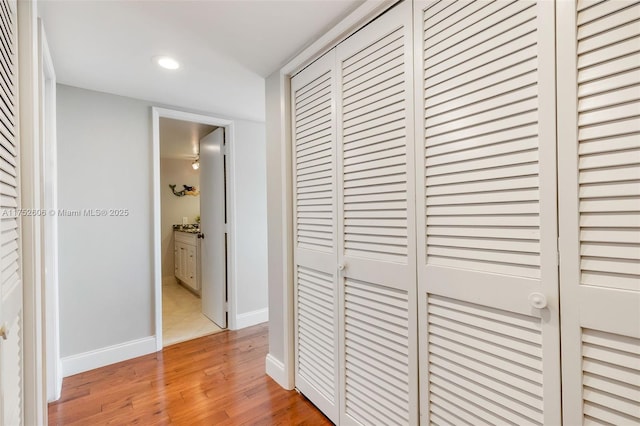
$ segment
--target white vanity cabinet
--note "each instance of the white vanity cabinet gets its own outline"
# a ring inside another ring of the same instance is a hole
[[[190,289],[199,294],[200,292],[200,241],[197,237],[197,233],[191,233],[179,231],[174,231],[174,239],[175,275],[177,279]]]

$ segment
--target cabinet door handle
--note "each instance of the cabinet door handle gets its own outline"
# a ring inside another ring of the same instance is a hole
[[[541,309],[545,308],[547,305],[547,299],[545,295],[541,293],[537,292],[534,292],[530,294],[528,298],[531,304],[534,308]]]

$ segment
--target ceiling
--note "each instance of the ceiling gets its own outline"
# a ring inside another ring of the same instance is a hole
[[[176,0],[166,1],[145,0],[137,1],[105,0],[41,0],[38,4],[39,14],[43,20],[59,83],[235,118],[265,121],[264,78],[276,70],[361,4],[364,0],[298,0],[276,1],[269,0],[201,1]],[[169,55],[181,62],[181,69],[174,71],[161,69],[150,59],[157,55]]]
[[[193,160],[199,152],[199,140],[217,128],[218,127],[203,124],[161,117],[159,121],[160,139],[160,158],[183,159]]]

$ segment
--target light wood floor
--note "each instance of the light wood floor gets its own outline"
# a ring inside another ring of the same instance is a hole
[[[171,346],[160,352],[65,378],[60,400],[49,405],[49,425],[80,425],[129,424],[152,425],[164,424],[187,425],[323,425],[331,424],[312,404],[296,392],[284,390],[265,374],[265,358],[268,348],[268,326],[264,324],[237,331],[228,331]]]
[[[223,330],[202,314],[202,302],[200,298],[190,292],[176,281],[174,277],[163,280],[162,294],[163,302],[162,308],[163,312],[162,324],[163,328],[163,346],[168,346],[173,344],[216,333]]]

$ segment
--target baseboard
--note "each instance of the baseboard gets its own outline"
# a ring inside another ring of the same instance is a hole
[[[62,369],[63,377],[66,377],[101,367],[144,355],[156,352],[156,344],[155,335],[147,337],[83,353],[62,358]]]
[[[57,401],[61,396],[62,387],[63,379],[63,372],[62,361],[58,358],[56,361],[55,382],[56,380],[53,398]],[[53,401],[48,401],[51,402]]]
[[[263,323],[268,321],[268,308],[261,309],[237,315],[234,329],[240,329]]]
[[[63,370],[62,363],[61,359],[58,359],[56,364],[56,380],[55,399],[58,400],[61,396],[62,387],[63,381]]]
[[[48,374],[51,373],[53,374],[53,383],[49,383],[49,380],[47,380],[47,403],[56,402],[61,396],[62,383],[63,379],[62,372],[62,363],[60,359],[57,359],[54,366],[50,369],[53,371],[47,371]]]
[[[275,382],[285,389],[290,390],[294,388],[294,383],[290,380],[283,363],[274,357],[270,354],[267,354],[266,359],[266,374],[270,376]]]

